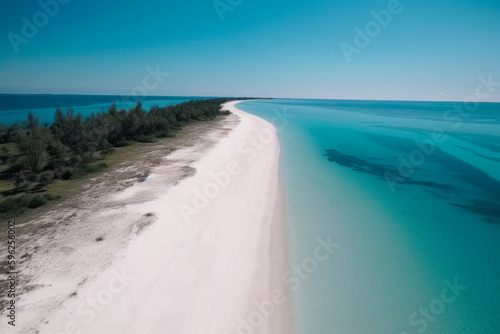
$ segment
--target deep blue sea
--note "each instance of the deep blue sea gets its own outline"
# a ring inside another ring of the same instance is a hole
[[[295,334],[426,333],[454,334],[465,333],[500,334],[500,104],[486,103],[475,106],[444,102],[407,102],[308,100],[266,100],[241,102],[238,107],[272,122],[278,130],[282,148],[282,161],[285,179],[291,267],[301,271],[289,285],[292,290],[292,320]],[[327,260],[314,253],[320,239],[329,237],[340,245]]]
[[[181,103],[193,99],[205,99],[209,97],[177,97],[151,96],[140,98],[130,96],[94,95],[28,95],[0,94],[0,123],[11,125],[17,121],[25,121],[29,112],[32,112],[39,116],[42,124],[52,124],[54,114],[57,108],[65,111],[69,108],[73,108],[76,112],[80,112],[84,117],[103,110],[107,111],[108,108],[114,101],[119,109],[124,108],[129,109],[135,107],[137,102],[141,101],[145,110],[149,110],[151,106],[156,105],[163,106]]]

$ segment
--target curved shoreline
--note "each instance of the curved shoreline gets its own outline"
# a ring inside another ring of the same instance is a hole
[[[290,326],[287,288],[280,278],[287,268],[286,229],[283,188],[280,183],[279,166],[279,143],[275,128],[265,120],[237,109],[236,101],[223,105],[240,118],[238,124],[233,128],[198,160],[188,166],[196,171],[173,186],[165,187],[164,182],[169,176],[163,165],[154,169],[148,182],[141,183],[112,195],[113,200],[124,203],[119,210],[121,216],[142,216],[146,213],[154,215],[155,221],[137,234],[119,255],[104,271],[81,286],[76,293],[49,312],[37,328],[44,333],[60,333],[74,327],[82,333],[208,333],[221,334],[246,333],[249,329],[256,334],[288,334]],[[188,147],[163,157],[169,161],[190,153]],[[86,308],[89,300],[105,301],[92,311]]]
[[[228,102],[225,107],[232,112],[247,117],[254,117],[260,121],[264,121],[265,126],[264,129],[272,129],[274,136],[274,140],[278,146],[275,150],[276,159],[273,163],[272,173],[274,174],[274,184],[275,190],[273,216],[270,221],[268,262],[270,270],[269,275],[269,281],[268,296],[260,301],[269,300],[274,309],[273,313],[268,319],[268,327],[259,332],[254,326],[255,333],[281,334],[282,333],[289,334],[291,329],[290,300],[289,290],[282,277],[288,269],[288,234],[286,218],[285,199],[285,193],[282,154],[276,128],[268,121],[237,108],[237,104],[243,101]],[[272,299],[272,294],[284,294],[284,301]]]

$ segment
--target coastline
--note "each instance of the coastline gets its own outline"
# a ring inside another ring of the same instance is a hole
[[[92,333],[245,333],[249,325],[253,333],[289,334],[290,325],[287,288],[280,278],[287,268],[286,223],[284,205],[284,194],[279,173],[279,144],[274,127],[265,120],[236,109],[237,102],[230,102],[223,106],[239,118],[237,124],[223,129],[224,139],[219,137],[199,160],[192,159],[193,153],[200,153],[196,142],[163,157],[168,163],[189,159],[190,164],[179,166],[185,174],[172,184],[170,172],[163,164],[154,168],[146,181],[111,194],[109,199],[118,205],[98,215],[103,223],[121,226],[120,219],[134,219],[143,222],[133,225],[131,242],[117,251],[115,259],[105,264],[102,271],[95,276],[62,283],[57,287],[31,292],[21,302],[20,315],[25,313],[26,322],[20,322],[21,332],[37,330],[43,333],[79,332]],[[76,290],[66,298],[52,299],[51,307],[36,315],[36,305],[55,292],[61,294],[72,289]],[[256,311],[262,315],[263,321],[255,318]],[[38,282],[35,275],[33,284],[40,284],[49,282]],[[89,258],[87,265],[92,267],[93,263]],[[277,299],[277,291],[284,295]],[[273,304],[273,297],[280,302]]]

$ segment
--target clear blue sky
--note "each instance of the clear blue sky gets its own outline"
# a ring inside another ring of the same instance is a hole
[[[473,92],[478,83],[478,77],[491,75],[500,82],[500,0],[401,0],[402,12],[392,15],[391,22],[380,30],[366,47],[359,48],[348,63],[339,45],[344,42],[354,46],[355,27],[365,28],[366,24],[374,19],[369,12],[387,9],[388,0],[332,0],[328,1],[250,0],[220,0],[233,10],[224,12],[222,21],[215,8],[213,0],[137,1],[70,0],[59,8],[58,13],[43,25],[43,15],[38,15],[38,33],[19,44],[17,54],[11,44],[12,33],[22,37],[23,16],[33,23],[33,16],[42,9],[37,1],[4,0],[0,5],[0,93],[130,94],[134,87],[140,85],[147,74],[146,66],[170,73],[157,88],[147,91],[149,95],[251,96],[376,99],[461,100]],[[500,86],[492,99],[500,102]]]

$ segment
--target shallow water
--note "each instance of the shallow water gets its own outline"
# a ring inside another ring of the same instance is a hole
[[[469,111],[461,103],[309,100],[267,100],[241,102],[238,108],[269,120],[278,128],[284,156],[290,247],[290,264],[302,271],[291,286],[293,300],[293,325],[296,333],[499,333],[500,293],[500,104],[485,103]],[[328,237],[341,246],[326,260],[311,262],[318,239]]]

